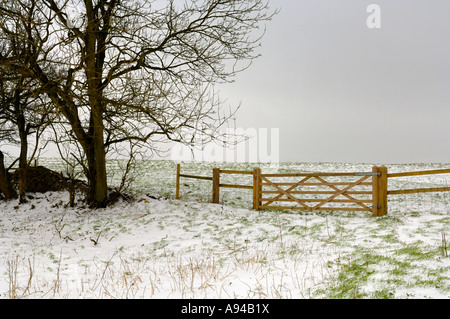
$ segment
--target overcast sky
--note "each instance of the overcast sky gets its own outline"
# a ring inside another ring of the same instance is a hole
[[[243,102],[237,118],[237,126],[245,128],[280,128],[280,161],[317,161],[391,163],[432,162],[450,162],[450,0],[398,0],[376,1],[350,0],[272,0],[272,5],[282,9],[269,24],[260,51],[262,55],[249,70],[238,75],[235,83],[222,88],[221,94],[231,105]],[[366,8],[371,4],[378,4],[381,9],[381,29],[369,29],[366,22],[370,15]]]

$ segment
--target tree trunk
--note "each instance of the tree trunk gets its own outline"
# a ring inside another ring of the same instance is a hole
[[[4,164],[4,156],[2,152],[0,150],[0,191],[3,193],[6,200],[9,200],[17,198],[17,194],[11,184],[8,178],[6,170]]]
[[[19,169],[19,203],[26,203],[27,201],[26,197],[27,179],[27,174],[28,164],[27,157],[28,149],[27,138],[27,134],[25,124],[25,118],[21,110],[18,119],[18,125],[20,140],[20,146]]]
[[[106,165],[106,155],[104,141],[104,126],[103,119],[104,113],[102,81],[102,77],[105,54],[105,46],[104,42],[106,39],[104,30],[100,31],[100,19],[96,14],[96,10],[91,0],[85,1],[87,20],[87,27],[86,34],[84,38],[86,55],[85,62],[85,71],[88,87],[88,93],[91,111],[89,135],[92,140],[92,147],[90,147],[91,154],[87,156],[95,162],[88,163],[89,167],[93,172],[89,174],[92,179],[90,182],[91,205],[98,208],[106,207],[108,201],[107,190]]]
[[[88,195],[88,202],[93,207],[99,208],[106,207],[108,200],[107,191],[106,156],[103,137],[103,122],[95,120],[93,115],[93,129],[94,135],[90,140],[89,144],[85,149],[88,162],[88,180],[89,184]]]
[[[103,176],[99,174],[97,169],[99,168],[102,170],[106,171],[105,160],[100,159],[98,160],[88,160],[88,186],[89,184],[87,198],[89,203],[91,207],[99,208],[106,207],[108,198],[107,197],[107,183],[106,178],[102,177],[106,176],[106,172]],[[104,169],[101,167],[103,162]],[[88,156],[89,159],[93,156]]]
[[[24,105],[22,105],[23,101],[22,94],[24,92],[23,87],[24,78],[21,77],[17,85],[14,95],[14,105],[15,111],[16,123],[18,130],[20,141],[19,173],[19,203],[27,203],[26,197],[27,171],[27,165],[28,167],[27,158],[28,148],[27,139],[27,135],[26,122],[24,114]]]
[[[75,182],[74,177],[72,174],[70,177],[68,189],[69,191],[69,205],[70,207],[74,207],[75,205]]]
[[[106,207],[108,198],[107,195],[107,185],[106,162],[106,155],[104,147],[103,134],[103,126],[96,127],[96,134],[94,138],[95,165],[96,178],[95,189],[95,207]]]

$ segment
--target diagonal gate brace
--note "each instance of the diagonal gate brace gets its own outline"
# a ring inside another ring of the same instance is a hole
[[[280,191],[281,195],[280,193],[276,198],[276,199],[279,199],[282,195],[286,195],[289,198],[295,201],[302,206],[306,208],[311,209],[311,207],[307,205],[289,193],[288,190],[284,190],[280,187],[274,183],[273,183],[265,177],[261,175],[261,179],[265,180],[268,183],[279,191]],[[273,199],[272,199],[267,203],[262,206],[267,207],[268,207],[268,205],[274,201],[275,201],[275,198]],[[302,181],[300,181],[300,182],[290,188],[290,190],[291,190],[299,185]],[[309,179],[311,177],[308,177],[303,180],[304,181],[305,181]]]
[[[347,194],[343,194],[346,192],[350,189],[360,184],[369,178],[370,178],[370,175],[365,175],[360,179],[341,190],[338,188],[334,186],[327,183],[327,181],[317,176],[314,177],[317,179],[327,185],[336,191],[337,192],[322,202],[318,204],[312,208],[314,210],[329,202],[335,198],[341,195],[345,196],[351,200],[358,204],[364,208],[370,211],[370,208],[357,200],[353,197]]]

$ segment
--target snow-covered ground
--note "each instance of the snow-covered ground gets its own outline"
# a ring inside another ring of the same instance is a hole
[[[450,238],[450,193],[432,193],[389,197],[389,215],[375,218],[368,212],[341,212],[251,211],[251,190],[224,190],[221,195],[222,204],[210,204],[210,182],[182,179],[181,200],[174,200],[176,164],[170,161],[147,161],[136,167],[132,188],[139,192],[136,202],[129,203],[121,201],[106,209],[91,210],[78,201],[76,208],[67,207],[68,197],[67,192],[38,194],[29,194],[34,198],[22,206],[15,202],[0,202],[0,298],[448,298],[450,294],[450,258],[447,254],[447,242]],[[260,164],[263,172],[312,171],[372,171],[369,164],[287,163],[274,166]],[[211,167],[253,169],[254,164],[182,163],[183,173],[211,176]],[[431,177],[400,179],[391,187],[400,188],[449,185],[445,174]],[[442,168],[450,166],[445,164],[387,165],[391,172]],[[119,179],[120,165],[111,165],[111,183]],[[57,162],[46,160],[42,164],[54,169],[61,168]],[[233,176],[244,184],[249,176]]]

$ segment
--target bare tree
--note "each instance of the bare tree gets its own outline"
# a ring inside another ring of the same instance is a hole
[[[39,93],[37,86],[37,81],[18,72],[13,68],[0,67],[0,136],[2,141],[6,140],[15,144],[20,145],[19,166],[19,185],[20,203],[25,202],[27,169],[32,158],[28,158],[28,137],[33,134],[37,135],[35,147],[37,147],[39,139],[47,124],[51,113],[48,106],[45,96]],[[1,51],[6,53],[12,58],[26,62],[33,59],[34,51],[26,36],[32,27],[32,22],[28,19],[11,19],[9,22],[9,29],[5,32],[1,33],[0,41]],[[30,17],[35,7],[32,6],[28,8],[29,15],[23,15],[26,17]]]
[[[107,205],[106,153],[114,144],[134,142],[152,146],[154,142],[162,137],[167,140],[192,144],[199,143],[198,137],[216,138],[218,129],[235,113],[224,113],[221,108],[223,104],[214,90],[214,83],[231,81],[238,72],[246,69],[257,56],[255,49],[259,46],[263,31],[257,32],[264,22],[270,20],[273,14],[264,0],[216,0],[192,1],[70,0],[16,0],[15,7],[4,0],[0,9],[5,17],[23,17],[23,8],[34,5],[38,8],[28,20],[33,22],[33,28],[26,36],[38,56],[34,60],[25,62],[13,59],[4,53],[0,53],[0,63],[37,80],[70,126],[72,134],[83,150],[87,165],[87,176],[89,183],[88,200],[92,206],[101,207]],[[3,32],[9,32],[9,21],[4,18],[2,24]]]

